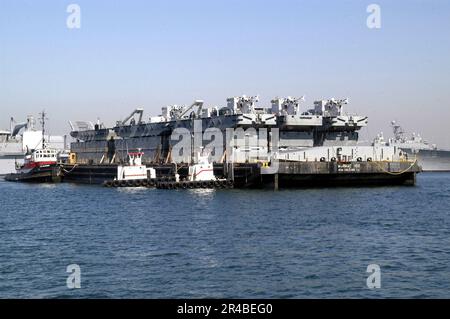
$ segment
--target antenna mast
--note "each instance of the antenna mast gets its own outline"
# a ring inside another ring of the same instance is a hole
[[[395,121],[392,121],[391,123],[393,130],[395,139],[398,140],[402,140],[404,136],[404,132],[405,133],[401,126]]]
[[[42,128],[42,149],[45,149],[45,122],[47,118],[46,117],[47,114],[46,113],[44,109],[39,115],[40,115],[40,121]]]

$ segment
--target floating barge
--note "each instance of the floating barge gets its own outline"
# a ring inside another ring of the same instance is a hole
[[[103,185],[106,181],[111,181],[117,178],[118,164],[61,164],[61,169],[62,181],[67,182],[85,184],[92,184]],[[213,168],[215,176],[225,179],[232,180],[235,187],[244,188],[257,187],[261,186],[261,165],[257,164],[243,164],[231,165],[214,164]],[[158,182],[173,180],[176,173],[179,174],[182,180],[188,176],[189,165],[157,164],[147,164],[147,168],[153,168],[156,172],[156,176],[155,180]],[[147,179],[148,183],[154,179],[150,176]],[[155,182],[148,185],[156,186]],[[233,172],[229,172],[232,168]],[[127,185],[125,182],[123,185]]]
[[[270,188],[274,189],[287,188],[299,188],[345,186],[369,186],[398,185],[413,186],[416,182],[416,174],[422,171],[417,162],[399,162],[374,161],[370,162],[279,162],[277,172],[261,164],[248,164],[228,165],[214,164],[214,175],[222,177],[233,181],[234,188]],[[110,165],[62,164],[61,177],[63,182],[68,182],[88,184],[102,184],[117,177],[117,165]],[[187,175],[188,166],[160,165],[147,165],[157,171],[156,181],[169,181],[174,176],[175,168],[182,177]],[[156,187],[156,182],[150,183],[149,177],[147,187]],[[133,186],[132,182],[128,186]]]
[[[307,163],[281,162],[277,173],[267,172],[263,168],[261,175],[263,185],[273,185],[274,189],[283,188],[333,187],[334,186],[370,186],[397,185],[414,186],[416,182],[416,174],[422,171],[417,162],[375,162],[348,163],[331,162],[325,163],[317,163],[311,162]]]

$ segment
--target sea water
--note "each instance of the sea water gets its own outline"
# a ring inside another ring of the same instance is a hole
[[[39,298],[278,298],[382,298],[386,297],[405,298],[450,297],[450,173],[423,173],[418,176],[417,187],[328,188],[272,191],[268,190],[173,190],[109,188],[68,184],[28,184],[0,182],[0,297]],[[367,278],[372,275],[368,270],[368,265],[379,265],[378,288],[369,289]],[[73,275],[73,264],[78,267],[79,288],[71,289],[68,278]]]

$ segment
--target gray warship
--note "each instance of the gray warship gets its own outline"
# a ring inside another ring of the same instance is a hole
[[[438,148],[436,144],[432,144],[422,138],[420,134],[413,133],[409,136],[407,133],[398,122],[392,120],[391,124],[394,137],[387,140],[386,141],[382,133],[377,135],[373,144],[392,146],[398,147],[408,154],[412,158],[417,158],[419,163],[422,167],[423,171],[450,171],[450,150],[447,150]]]

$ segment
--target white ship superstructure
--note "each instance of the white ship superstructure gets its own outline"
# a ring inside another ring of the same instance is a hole
[[[436,144],[431,144],[420,136],[420,134],[413,133],[408,136],[404,129],[395,121],[391,121],[391,125],[393,130],[394,137],[386,140],[383,135],[383,133],[377,135],[374,141],[374,145],[384,145],[397,147],[405,152],[408,156],[416,158],[424,171],[450,171],[450,150],[447,150],[438,148]]]

